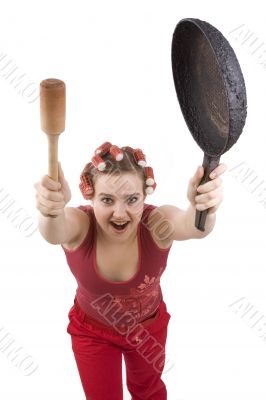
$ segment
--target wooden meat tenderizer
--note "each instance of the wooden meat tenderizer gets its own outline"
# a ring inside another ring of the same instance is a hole
[[[65,112],[66,106],[65,83],[59,79],[49,78],[40,82],[40,109],[41,129],[47,134],[48,142],[48,176],[58,183],[58,142],[59,136],[65,129]]]

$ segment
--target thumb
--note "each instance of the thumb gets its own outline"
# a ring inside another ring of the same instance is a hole
[[[195,189],[197,188],[204,174],[204,170],[203,166],[198,166],[194,175],[191,180],[191,182]]]
[[[58,162],[58,171],[60,176],[63,177],[64,177],[64,173],[61,165],[61,162]]]
[[[65,179],[63,170],[61,164],[61,162],[58,162],[58,173],[59,181],[62,183]]]
[[[62,168],[61,163],[62,162],[58,161],[58,166],[59,170],[61,170],[62,172]]]

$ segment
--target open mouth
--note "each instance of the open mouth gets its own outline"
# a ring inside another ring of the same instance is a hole
[[[110,224],[111,222],[111,224],[116,230],[121,231],[125,230],[127,226],[129,223],[129,221],[124,224],[120,225],[121,224],[117,224],[111,221]]]

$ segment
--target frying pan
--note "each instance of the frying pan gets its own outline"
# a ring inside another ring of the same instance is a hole
[[[204,175],[199,184],[202,184],[210,180],[209,175],[219,164],[220,156],[231,148],[238,139],[243,129],[247,113],[247,104],[245,82],[236,56],[230,44],[218,30],[208,22],[193,18],[186,18],[179,21],[173,33],[171,55],[173,76],[175,88],[182,113],[188,127],[194,139],[204,153],[203,161]],[[208,209],[203,211],[196,210],[195,223],[196,228],[203,232]]]

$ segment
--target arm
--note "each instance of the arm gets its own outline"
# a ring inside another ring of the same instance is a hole
[[[190,179],[187,194],[190,204],[186,211],[171,205],[165,205],[157,208],[157,212],[159,212],[162,218],[167,222],[166,227],[168,224],[167,240],[180,240],[197,239],[205,237],[213,230],[216,220],[216,215],[215,213],[222,201],[222,182],[219,177],[226,169],[225,164],[221,164],[213,171],[217,174],[214,176],[210,175],[211,180],[202,185],[198,186],[199,183],[204,173],[203,167],[198,168],[194,176]],[[209,208],[206,220],[204,233],[195,227],[195,219],[196,209],[202,211]]]
[[[216,214],[213,210],[213,212],[208,211],[208,212],[205,223],[205,231],[203,232],[198,229],[195,227],[195,223],[196,207],[191,204],[190,205],[186,212],[186,222],[187,230],[191,232],[191,238],[196,238],[196,239],[205,237],[210,234],[214,227],[216,222]]]
[[[59,165],[59,182],[53,181],[50,177],[46,175],[42,177],[41,181],[35,184],[36,192],[37,208],[40,212],[39,219],[39,231],[45,240],[52,244],[64,244],[70,248],[79,242],[83,238],[84,238],[89,228],[90,219],[88,215],[80,209],[71,207],[66,207],[66,204],[71,200],[71,192],[67,181],[65,180],[63,171],[60,162]],[[55,217],[50,217],[49,215],[53,215]]]
[[[47,217],[40,213],[39,218],[39,230],[44,239],[48,242],[52,244],[63,244],[68,248],[75,247],[74,244],[79,242],[86,234],[89,228],[89,222],[90,224],[89,216],[81,210],[77,208],[69,207],[65,207],[62,213],[55,218]]]

